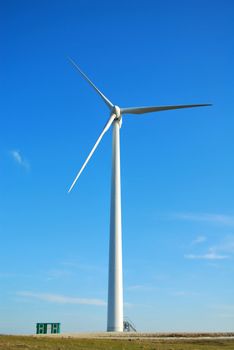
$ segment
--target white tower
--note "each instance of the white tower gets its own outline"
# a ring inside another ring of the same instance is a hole
[[[122,235],[121,212],[121,190],[120,167],[120,135],[121,119],[115,119],[113,123],[112,156],[112,169],[111,192],[110,228],[109,255],[109,268],[108,291],[108,306],[107,327],[107,331],[112,331],[123,332],[123,287],[122,264]]]

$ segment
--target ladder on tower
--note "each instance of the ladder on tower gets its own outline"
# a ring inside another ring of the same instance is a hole
[[[133,322],[127,317],[125,317],[123,323],[123,331],[126,332],[137,332],[136,328]]]

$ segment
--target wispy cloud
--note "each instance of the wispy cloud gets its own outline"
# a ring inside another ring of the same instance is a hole
[[[206,222],[214,224],[219,224],[227,226],[234,226],[234,215],[219,214],[199,213],[175,213],[168,216],[169,219],[179,220],[190,221]]]
[[[16,163],[20,166],[26,169],[27,170],[31,169],[30,168],[30,165],[28,161],[24,158],[19,150],[11,150],[10,153],[11,156]]]
[[[228,259],[232,257],[234,252],[234,235],[229,235],[224,238],[222,242],[216,245],[209,247],[207,251],[205,253],[199,254],[187,254],[183,256],[187,259],[198,260],[221,260]],[[204,241],[201,239],[197,239],[197,241]]]
[[[184,256],[186,259],[199,260],[220,260],[227,259],[230,257],[226,255],[217,254],[216,252],[208,252],[206,253],[201,255],[191,254],[184,255]]]
[[[146,285],[142,285],[138,284],[140,285],[134,285],[126,287],[126,290],[131,291],[148,291],[154,289],[151,287]]]
[[[62,266],[67,269],[72,269],[73,271],[78,270],[91,271],[106,272],[106,268],[104,268],[101,266],[93,265],[85,263],[81,263],[80,261],[72,260],[66,260],[68,261],[63,261],[59,264]]]
[[[198,236],[192,241],[192,245],[195,245],[200,244],[206,241],[208,239],[204,236]]]
[[[65,304],[79,304],[86,305],[105,306],[106,302],[100,299],[81,298],[75,297],[66,296],[57,294],[43,293],[37,293],[29,291],[21,291],[17,292],[18,296],[26,298],[35,299],[43,301],[52,303]]]
[[[177,297],[190,297],[199,296],[200,294],[196,292],[189,291],[185,291],[181,290],[183,291],[174,291],[170,293],[169,294],[169,295]]]
[[[52,269],[48,271],[47,274],[48,277],[46,278],[49,280],[59,279],[68,278],[72,276],[73,274],[73,272],[67,269]]]

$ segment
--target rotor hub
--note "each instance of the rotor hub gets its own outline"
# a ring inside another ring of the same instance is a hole
[[[120,107],[115,105],[113,108],[112,113],[116,115],[116,119],[120,120],[121,118],[121,114]]]

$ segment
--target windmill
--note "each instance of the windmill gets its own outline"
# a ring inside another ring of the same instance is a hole
[[[110,110],[110,116],[105,125],[101,133],[70,187],[68,192],[71,192],[78,179],[101,141],[104,135],[113,124],[112,145],[112,169],[111,192],[110,228],[109,253],[109,268],[108,291],[108,304],[107,327],[107,331],[119,332],[123,332],[123,293],[122,270],[122,236],[121,213],[121,189],[120,166],[120,130],[122,123],[122,116],[126,114],[142,114],[169,110],[198,107],[209,106],[212,104],[197,104],[181,105],[161,106],[139,107],[121,108],[118,106],[113,104],[94,84],[84,73],[72,59],[69,59],[73,65],[99,95]]]

